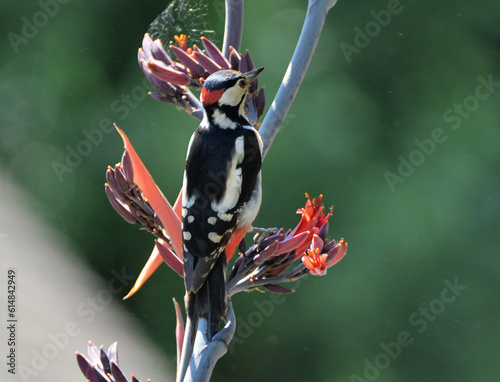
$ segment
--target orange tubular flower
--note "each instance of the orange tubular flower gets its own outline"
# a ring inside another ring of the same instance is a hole
[[[315,248],[313,249],[307,249],[307,255],[302,256],[302,262],[310,271],[311,275],[322,276],[327,273],[326,260],[328,256],[326,253],[320,254],[320,248]]]
[[[347,249],[347,244],[343,238],[338,243],[333,246],[328,252],[324,252],[318,247],[313,247],[307,250],[306,254],[301,259],[302,262],[312,275],[321,276],[326,275],[327,269],[339,262],[343,258],[346,253]]]

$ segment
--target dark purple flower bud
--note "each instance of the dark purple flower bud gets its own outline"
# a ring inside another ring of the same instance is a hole
[[[281,241],[285,239],[284,231],[285,230],[281,229],[279,231],[274,234],[267,237],[263,240],[260,246],[260,248],[264,248],[276,241],[276,240]]]
[[[116,382],[128,382],[127,378],[125,376],[121,370],[119,368],[116,363],[112,362],[111,363],[111,369],[113,377],[114,377]]]
[[[78,365],[83,374],[86,378],[90,380],[92,377],[95,378],[95,376],[92,369],[92,365],[90,361],[82,354],[78,352],[76,353],[77,361]]]
[[[275,255],[275,254],[278,249],[278,243],[279,243],[276,239],[274,242],[269,245],[259,254],[254,257],[254,263],[257,265],[261,265],[271,257]]]
[[[145,75],[148,80],[155,88],[159,90],[162,84],[162,81],[155,76],[148,66],[148,60],[146,60],[142,59],[141,61],[140,59],[140,65]]]
[[[254,62],[253,61],[248,50],[246,50],[244,57],[242,60],[246,61],[246,64],[248,68],[248,70],[251,70],[255,68]]]
[[[125,194],[129,194],[131,188],[128,181],[125,177],[125,175],[123,171],[123,168],[120,163],[115,166],[114,176],[119,189],[115,190]]]
[[[294,292],[294,290],[279,285],[267,284],[268,285],[264,285],[263,287],[271,292],[279,294],[289,294]]]
[[[333,248],[329,250],[327,260],[326,258],[326,263],[328,267],[332,266],[339,262],[345,255],[347,250],[347,244],[344,239],[340,239],[339,241]]]
[[[248,64],[247,59],[246,61],[245,56],[243,56],[240,61],[239,64],[238,70],[243,73],[245,73],[253,69],[254,68],[249,67]],[[248,51],[247,52],[248,54]]]
[[[336,242],[334,241],[336,240],[331,240],[333,241],[325,242],[324,244],[323,251],[324,253],[328,253],[334,246]]]
[[[125,150],[122,156],[121,166],[123,173],[125,179],[130,187],[134,187],[136,186],[134,182],[134,174],[132,160],[129,153]]]
[[[227,69],[231,68],[232,66],[229,62],[223,55],[216,45],[214,44],[208,39],[204,37],[201,37],[202,42],[205,49],[212,60],[222,67],[222,68]]]
[[[213,60],[202,53],[195,51],[193,54],[196,59],[203,67],[209,74],[211,74],[217,71],[222,70],[222,67],[215,62]]]
[[[310,231],[306,231],[291,237],[287,237],[286,240],[280,242],[278,248],[276,252],[277,254],[281,254],[289,252],[298,247],[299,247],[307,241],[310,235]]]
[[[325,241],[328,233],[329,226],[329,222],[327,220],[321,227],[319,230],[317,235],[324,241]]]
[[[231,69],[236,70],[240,69],[239,68],[239,63],[241,60],[241,58],[239,54],[236,50],[231,47],[230,48],[230,59]]]
[[[170,48],[174,53],[182,64],[186,66],[190,71],[193,78],[206,77],[206,72],[204,68],[200,65],[201,64],[183,50],[171,44]]]
[[[177,85],[186,86],[191,83],[191,79],[187,74],[173,69],[162,62],[154,59],[146,63],[147,67],[152,73],[155,76],[159,79],[166,82],[170,82]]]
[[[95,376],[96,374],[97,380],[99,382],[110,382],[110,380],[99,367],[95,366],[94,365],[93,369]]]
[[[100,349],[100,360],[103,367],[104,372],[107,374],[107,373],[111,373],[110,364],[109,358],[108,358],[106,353],[102,347]]]
[[[257,114],[259,118],[262,114],[263,114],[265,106],[266,101],[265,96],[264,89],[264,85],[259,91],[256,100],[256,104]]]
[[[111,189],[108,184],[105,184],[105,191],[109,201],[112,206],[119,215],[126,221],[131,224],[135,224],[137,222],[135,217],[131,212],[129,208],[120,202],[119,201],[115,193]]]
[[[184,277],[184,272],[183,263],[171,249],[171,247],[162,240],[156,240],[156,246],[161,256],[171,269],[173,269],[179,276]]]
[[[156,39],[153,43],[152,48],[153,57],[158,60],[162,61],[168,65],[172,65],[173,61],[164,49],[162,44],[160,40]]]
[[[122,192],[116,180],[115,174],[116,170],[108,166],[108,170],[106,172],[106,179],[107,183],[113,192],[115,198],[119,200],[122,203],[126,205],[129,204],[129,200],[127,196]]]
[[[178,97],[176,98],[181,98],[184,93],[184,90],[177,85],[165,82],[160,82],[159,87],[157,88],[161,93],[165,95],[173,98]]]

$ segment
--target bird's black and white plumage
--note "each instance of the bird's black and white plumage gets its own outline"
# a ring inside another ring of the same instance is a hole
[[[224,70],[216,72],[207,78],[202,89],[201,100],[205,110],[204,119],[192,136],[189,145],[184,176],[182,202],[182,219],[184,262],[184,274],[187,293],[186,298],[186,308],[194,332],[200,317],[206,318],[209,323],[209,333],[212,337],[218,330],[219,323],[226,313],[227,294],[225,286],[226,255],[224,251],[231,237],[240,237],[250,229],[260,207],[261,199],[261,182],[262,142],[259,135],[249,122],[244,113],[244,105],[250,83],[261,72],[263,67],[244,74],[233,70]]]

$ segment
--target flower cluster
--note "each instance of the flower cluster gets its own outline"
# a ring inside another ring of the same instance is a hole
[[[138,224],[144,229],[150,232],[157,237],[155,250],[163,259],[179,276],[183,277],[183,268],[182,257],[177,256],[172,250],[170,239],[159,218],[140,189],[133,181],[133,168],[129,153],[125,151],[122,158],[122,162],[115,165],[115,167],[108,166],[106,177],[105,191],[110,203],[118,214],[127,222],[133,224]]]
[[[138,53],[138,59],[142,69],[147,78],[157,91],[149,94],[156,99],[168,103],[174,104],[201,119],[202,113],[201,105],[188,88],[201,88],[205,80],[209,75],[219,70],[232,69],[245,73],[255,68],[253,61],[248,51],[243,55],[231,48],[230,56],[227,60],[214,43],[205,37],[201,38],[206,54],[196,45],[188,47],[186,43],[186,35],[175,36],[176,45],[170,45],[170,49],[175,55],[178,61],[174,61],[167,53],[159,39],[154,40],[146,33]],[[258,89],[258,82],[256,78],[250,85],[245,107],[250,122],[255,126],[265,107],[264,87]]]
[[[183,277],[183,259],[181,229],[181,192],[173,207],[163,195],[132,146],[125,133],[116,127],[124,142],[125,148],[121,163],[116,164],[114,168],[107,166],[105,190],[109,201],[115,210],[129,223],[138,224],[144,229],[154,234],[157,238],[151,257],[130,293],[126,297],[130,297],[149,277],[164,260],[177,274]]]
[[[102,346],[99,348],[89,340],[88,349],[88,358],[78,352],[76,353],[77,361],[81,371],[87,379],[87,382],[130,382],[128,380],[118,366],[118,360],[117,343],[115,342],[110,346],[107,352],[105,352]],[[130,380],[133,382],[140,382],[136,377],[132,375]]]
[[[328,233],[328,220],[331,215],[331,211],[325,215],[325,209],[322,203],[322,196],[312,199],[306,194],[308,199],[304,208],[298,209],[297,213],[302,215],[299,224],[293,229],[286,232],[282,229],[273,231],[265,237],[256,241],[256,243],[237,259],[227,283],[228,291],[233,294],[243,290],[250,290],[261,286],[274,293],[289,293],[294,291],[276,284],[296,280],[308,274],[317,275],[326,275],[326,269],[332,266],[342,259],[347,250],[347,244],[343,238],[338,243],[334,241],[328,241],[326,237]],[[290,270],[294,262],[300,258],[302,263]]]

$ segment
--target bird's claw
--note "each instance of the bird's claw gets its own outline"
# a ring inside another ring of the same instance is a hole
[[[269,236],[278,232],[278,228],[264,228],[252,227],[251,231],[255,233],[253,240],[256,245],[259,246],[265,238]]]

